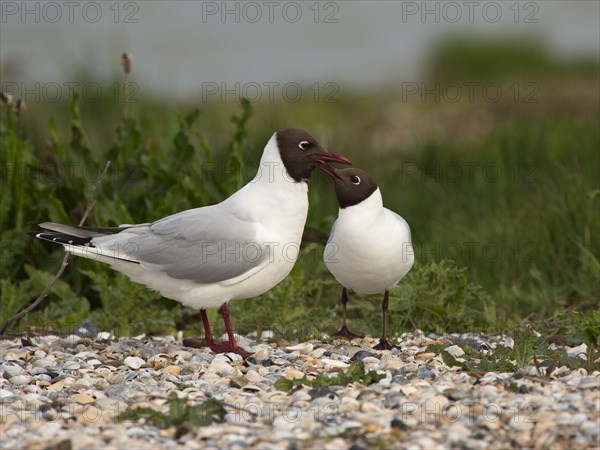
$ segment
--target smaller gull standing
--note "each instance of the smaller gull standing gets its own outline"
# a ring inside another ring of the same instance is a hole
[[[410,229],[406,221],[396,213],[383,207],[382,197],[378,186],[366,172],[355,168],[336,170],[326,165],[318,168],[332,177],[339,206],[338,217],[333,226],[324,254],[324,260],[329,270],[343,287],[342,293],[343,325],[334,335],[350,339],[361,337],[348,330],[346,314],[347,289],[351,289],[359,294],[375,294],[385,292],[382,304],[383,320],[383,328],[381,340],[374,348],[380,350],[394,348],[387,340],[387,314],[389,298],[389,289],[396,285],[410,270],[414,261],[414,257]]]

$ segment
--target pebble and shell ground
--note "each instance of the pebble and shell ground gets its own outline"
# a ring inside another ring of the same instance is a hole
[[[387,351],[372,350],[378,339],[366,338],[350,342],[325,338],[319,341],[270,343],[249,337],[240,337],[240,344],[255,354],[245,362],[236,354],[214,355],[208,349],[187,348],[174,336],[113,339],[108,333],[101,333],[92,339],[78,336],[43,336],[0,340],[0,449],[138,448],[250,448],[273,449],[304,448],[344,449],[377,448],[549,448],[584,449],[600,447],[600,372],[556,367],[548,378],[544,368],[532,364],[514,372],[469,372],[456,366],[448,367],[439,353],[426,350],[432,344],[440,345],[460,362],[466,345],[484,353],[499,344],[511,345],[500,336],[459,335],[425,336],[418,331],[401,336],[398,349]],[[225,417],[211,416],[204,427],[185,422],[161,427],[142,419],[119,422],[116,417],[132,407],[146,407],[169,414],[169,395],[173,392],[191,407],[216,398],[226,411]],[[277,388],[278,379],[313,379],[319,375],[337,376],[361,360],[366,371],[375,370],[382,378],[368,386],[356,380],[342,386],[294,386],[288,393]],[[581,348],[566,348],[570,356],[578,359]]]

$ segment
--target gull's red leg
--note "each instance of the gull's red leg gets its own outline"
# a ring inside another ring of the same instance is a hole
[[[252,354],[244,350],[236,345],[235,339],[232,327],[230,321],[230,317],[226,302],[220,307],[220,311],[223,318],[225,324],[226,330],[229,340],[228,347],[228,351],[236,353],[243,357],[245,359]]]
[[[206,344],[210,347],[211,344],[214,343],[214,338],[213,338],[211,330],[206,311],[205,309],[201,309],[200,314],[203,324],[205,334],[205,338]]]
[[[204,329],[204,340],[197,338],[183,338],[183,345],[194,348],[203,348],[207,346],[215,353],[221,353],[229,351],[228,349],[229,343],[220,341],[217,341],[213,338],[211,329],[207,314],[205,309],[201,309],[200,314],[202,321]]]

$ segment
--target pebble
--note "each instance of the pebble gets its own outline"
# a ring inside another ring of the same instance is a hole
[[[428,344],[440,345],[455,358],[465,357],[465,345],[483,353],[498,345],[511,346],[505,337],[472,334],[428,335],[418,331],[400,336],[401,350],[379,352],[371,349],[378,340],[370,337],[349,342],[327,338],[302,342],[268,343],[249,336],[242,341],[255,353],[245,361],[237,354],[215,355],[205,348],[182,347],[183,336],[130,337],[116,340],[110,333],[99,331],[96,336],[36,336],[28,348],[17,339],[0,340],[0,428],[3,448],[33,448],[59,450],[71,448],[215,448],[252,449],[322,448],[327,449],[412,448],[594,448],[600,438],[597,422],[600,399],[600,372],[558,366],[550,377],[541,377],[533,364],[527,365],[515,374],[506,372],[466,373],[458,367],[448,368],[436,352],[426,352]],[[130,406],[141,406],[168,414],[168,395],[173,392],[197,406],[211,397],[226,405],[226,420],[201,427],[186,423],[161,429],[139,420],[121,424],[113,420]],[[324,379],[337,376],[358,361],[384,377],[373,385],[359,380],[343,386],[296,386],[289,392],[278,391],[274,385],[279,379]],[[575,359],[586,347],[579,345],[566,350]]]
[[[142,358],[129,356],[124,359],[123,363],[127,366],[132,369],[138,369],[143,366],[145,362]]]
[[[324,365],[326,369],[326,370],[337,369],[345,369],[349,367],[349,364],[342,361],[332,359],[328,358],[322,358],[321,361]]]
[[[293,352],[297,352],[302,355],[306,355],[310,354],[313,350],[315,346],[311,343],[302,343],[294,346],[290,346],[286,347],[286,350],[289,351]]]
[[[597,377],[582,377],[578,385],[579,388],[584,389],[600,388],[600,379]]]
[[[15,363],[6,363],[1,365],[0,366],[0,372],[2,372],[5,378],[9,378],[17,376],[23,373],[24,369],[19,365]]]
[[[300,379],[304,378],[305,374],[305,373],[297,369],[290,366],[291,367],[289,367],[285,369],[290,369],[285,371],[285,378],[290,379]]]
[[[459,357],[465,354],[464,350],[460,347],[457,345],[453,345],[446,348],[445,349],[446,353],[447,352],[454,357]]]
[[[1,399],[13,396],[14,395],[13,392],[5,389],[0,389],[0,399]]]
[[[263,361],[267,359],[268,359],[270,354],[268,349],[262,348],[259,349],[253,353],[252,357],[257,361]]]
[[[32,377],[25,375],[18,375],[10,378],[9,381],[11,383],[18,386],[28,384],[32,379]]]
[[[568,347],[567,353],[569,357],[574,358],[578,357],[579,358],[583,359],[587,359],[586,352],[587,354],[587,346],[584,342],[580,345],[575,347],[569,348]]]
[[[75,333],[79,336],[84,337],[93,338],[97,336],[100,330],[95,324],[90,321],[86,319],[79,324],[75,329]]]
[[[260,339],[264,341],[268,341],[269,340],[274,339],[275,333],[271,330],[263,330],[261,334]]]
[[[500,395],[498,390],[495,386],[491,385],[484,385],[480,388],[479,392],[479,396],[484,399],[489,401],[492,402]]]
[[[207,373],[212,373],[223,374],[223,375],[232,373],[235,369],[229,364],[230,360],[226,356],[219,355],[214,358],[210,364],[207,369]]]
[[[435,377],[435,373],[424,366],[420,366],[418,370],[416,376],[416,378],[425,379],[434,379]]]
[[[400,360],[386,360],[384,363],[384,368],[387,369],[397,370],[402,368],[406,364]]]
[[[352,362],[356,362],[364,360],[366,358],[374,358],[379,359],[379,355],[375,353],[369,351],[359,350],[351,357],[350,361]]]
[[[47,422],[39,427],[38,432],[43,436],[46,438],[51,438],[55,436],[61,429],[62,428],[62,424],[57,422]]]
[[[65,385],[65,381],[66,380],[62,379],[60,380],[59,380],[47,387],[47,390],[54,391],[62,389]]]
[[[325,348],[318,348],[314,350],[313,350],[310,355],[314,358],[321,358],[327,351],[327,349]]]
[[[171,365],[163,368],[160,370],[164,373],[176,374],[180,374],[182,369],[181,368],[180,366]]]
[[[80,369],[81,365],[78,362],[72,361],[65,363],[62,368],[64,370],[76,370]]]
[[[79,403],[83,405],[87,405],[89,403],[94,403],[94,397],[88,394],[77,394],[70,398],[76,403]]]

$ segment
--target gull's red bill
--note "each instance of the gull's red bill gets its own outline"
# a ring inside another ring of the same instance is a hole
[[[329,152],[327,153],[322,153],[318,155],[317,163],[325,164],[329,162],[336,162],[341,164],[345,164],[352,165],[352,162],[347,158],[341,155],[338,155],[334,153]]]
[[[326,164],[319,164],[317,167],[319,170],[331,177],[339,180],[342,181],[342,178],[336,173],[336,169],[335,169],[330,166]]]

